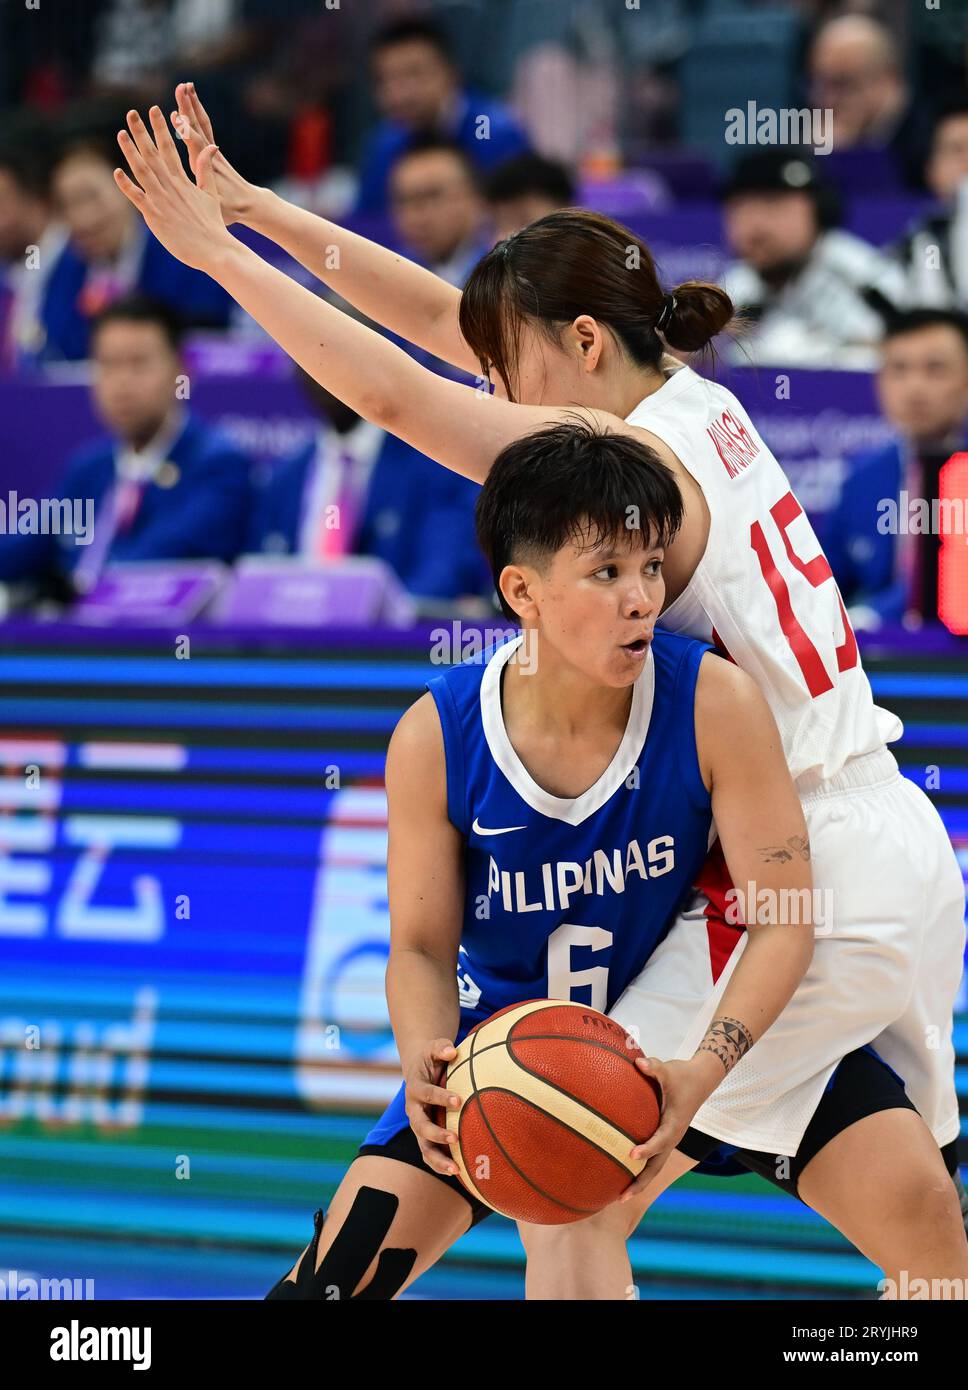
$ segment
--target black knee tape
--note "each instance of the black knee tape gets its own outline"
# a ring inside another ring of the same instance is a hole
[[[958,1140],[956,1139],[945,1145],[940,1147],[940,1151],[947,1170],[952,1178],[956,1180],[956,1184],[960,1182],[958,1156]]]
[[[380,1250],[398,1209],[400,1198],[395,1194],[364,1186],[359,1189],[349,1213],[317,1270],[316,1258],[323,1225],[323,1215],[320,1209],[314,1214],[315,1234],[299,1268],[295,1282],[284,1278],[266,1295],[266,1299],[333,1301],[344,1299],[390,1301],[409,1277],[417,1258],[416,1249],[390,1248]],[[357,1293],[352,1292],[378,1253],[377,1268],[370,1282]]]

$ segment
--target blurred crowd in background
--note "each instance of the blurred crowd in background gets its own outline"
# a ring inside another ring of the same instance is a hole
[[[186,331],[258,342],[257,329],[210,279],[175,262],[147,231],[114,183],[118,129],[129,106],[170,109],[176,81],[195,81],[223,149],[246,177],[397,248],[459,286],[492,243],[554,208],[582,203],[626,220],[646,241],[662,217],[715,215],[724,256],[719,276],[746,321],[742,337],[721,347],[727,362],[874,372],[891,443],[848,460],[842,499],[824,540],[851,612],[889,621],[912,610],[912,557],[872,525],[877,501],[911,487],[930,497],[945,459],[968,443],[968,10],[962,5],[804,0],[452,0],[97,0],[29,9],[19,0],[0,0],[0,379],[60,381],[73,364],[86,363],[103,436],[64,461],[59,493],[112,508],[98,546],[66,547],[50,536],[0,535],[0,583],[43,591],[53,573],[81,587],[108,561],[287,554],[323,562],[348,551],[382,557],[418,600],[490,603],[491,582],[473,541],[474,488],[362,420],[311,382],[302,383],[320,426],[311,445],[256,476],[236,444],[170,393]],[[814,112],[795,138],[752,133],[763,113]],[[322,520],[335,498],[351,520],[336,535]],[[918,592],[931,575],[915,556]]]

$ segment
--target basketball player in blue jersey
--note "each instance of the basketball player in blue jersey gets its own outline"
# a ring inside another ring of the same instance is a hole
[[[427,1268],[486,1208],[463,1187],[434,1107],[453,1105],[439,1074],[472,1026],[508,1004],[550,996],[608,1009],[655,949],[705,859],[714,812],[728,865],[739,883],[754,879],[779,901],[811,887],[805,825],[771,714],[751,679],[697,641],[653,630],[663,599],[662,557],[682,518],[675,478],[648,449],[628,438],[567,424],[528,436],[499,457],[478,502],[478,530],[499,581],[503,610],[520,622],[522,633],[485,657],[439,674],[397,725],[387,756],[391,941],[386,993],[406,1082],[360,1148],[310,1246],[268,1298],[391,1298]],[[813,926],[774,923],[751,927],[749,945],[692,1060],[646,1066],[663,1086],[663,1119],[645,1154],[655,1166],[675,1147],[698,1107],[776,1018],[793,993],[813,954]],[[777,843],[798,847],[795,854],[776,856]]]

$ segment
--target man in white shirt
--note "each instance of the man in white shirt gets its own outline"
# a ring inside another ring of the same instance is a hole
[[[836,227],[837,212],[832,191],[823,184],[809,155],[794,149],[761,150],[741,159],[724,191],[724,215],[727,240],[738,258],[722,277],[722,284],[751,325],[749,333],[733,349],[734,360],[807,367],[873,370],[876,365],[887,311],[905,301],[904,275],[899,266],[867,242]]]
[[[966,310],[968,306],[968,98],[947,105],[936,120],[930,154],[925,167],[925,181],[939,203],[909,231],[896,249],[907,280],[907,303],[912,307]]]
[[[440,602],[488,600],[493,585],[476,541],[473,512],[478,490],[474,483],[441,467],[402,441],[363,420],[304,373],[299,378],[320,420],[312,440],[296,455],[278,464],[256,498],[248,548],[271,555],[296,554],[309,564],[327,564],[353,553],[384,559],[410,594],[430,608]]]
[[[385,438],[383,430],[360,417],[300,370],[300,383],[320,417],[312,443],[289,466],[283,464],[262,498],[256,521],[256,547],[266,553],[294,553],[311,562],[324,563],[354,552],[366,504],[373,468]]]

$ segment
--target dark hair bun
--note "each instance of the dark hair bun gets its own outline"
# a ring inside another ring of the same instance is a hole
[[[685,351],[696,351],[704,347],[731,323],[734,315],[734,307],[730,298],[722,288],[708,282],[688,281],[674,289],[675,306],[662,331],[666,342],[672,347]]]

